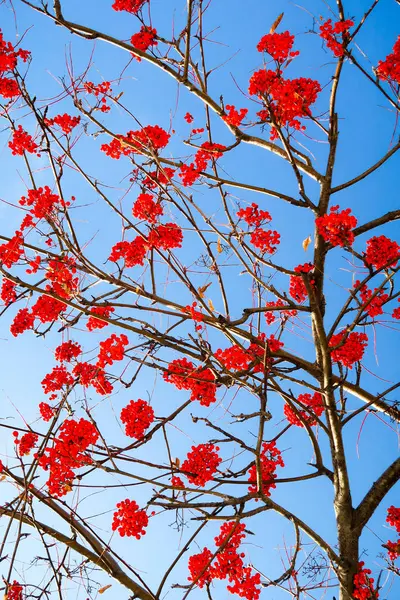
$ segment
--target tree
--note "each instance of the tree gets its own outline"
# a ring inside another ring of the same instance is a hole
[[[0,93],[4,143],[3,212],[0,251],[3,378],[30,396],[2,414],[1,508],[3,585],[6,599],[92,597],[105,593],[148,600],[203,594],[211,600],[229,593],[245,598],[331,598],[367,600],[399,597],[400,511],[396,488],[400,474],[396,434],[400,417],[395,354],[400,313],[397,181],[400,42],[393,28],[400,10],[396,4],[383,8],[378,0],[363,9],[338,0],[334,11],[319,2],[303,11],[293,6],[277,17],[278,7],[232,2],[228,8],[205,0],[77,2],[6,0],[1,8],[5,25],[0,40]],[[11,378],[12,365],[18,365],[18,382]],[[25,34],[15,41],[14,26]]]

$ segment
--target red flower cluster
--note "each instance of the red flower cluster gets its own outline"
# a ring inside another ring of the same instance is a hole
[[[344,366],[352,369],[354,363],[359,362],[362,358],[369,339],[365,333],[352,332],[348,334],[348,335],[345,341],[342,345],[331,352],[332,361],[340,363]],[[332,336],[329,342],[329,347],[333,348],[341,343],[347,332],[345,330]]]
[[[353,595],[354,599],[359,600],[376,600],[379,596],[378,591],[374,589],[374,579],[370,577],[371,571],[370,569],[365,569],[364,566],[365,563],[362,561],[358,563],[358,571],[354,577],[353,585],[354,583]]]
[[[400,84],[400,36],[398,36],[393,48],[393,52],[387,56],[384,61],[379,61],[378,65],[376,69],[377,76],[381,79],[395,83]]]
[[[400,257],[400,246],[394,241],[382,235],[378,237],[376,235],[367,241],[367,247],[365,255],[365,259],[368,264],[375,267],[378,270],[384,267],[386,268],[395,267]]]
[[[294,276],[290,276],[289,289],[289,294],[296,302],[301,303],[305,301],[308,295],[307,290],[301,275]],[[294,269],[295,272],[300,274],[304,273],[305,274],[311,273],[314,269],[314,265],[310,263],[305,263],[305,264],[296,266]],[[313,285],[315,280],[309,279],[311,285]]]
[[[320,417],[324,411],[323,399],[320,393],[317,392],[312,395],[308,393],[298,395],[298,401],[309,409],[309,412],[298,409],[297,413],[286,403],[284,407],[284,413],[288,421],[293,425],[300,427],[304,427],[304,422],[307,422],[311,426],[318,424],[314,416]]]
[[[354,235],[353,230],[357,224],[357,219],[351,214],[351,209],[346,209],[338,212],[340,206],[331,206],[330,213],[319,217],[316,220],[316,226],[319,234],[328,242],[334,246],[339,246],[343,247],[352,245],[354,241]]]
[[[53,441],[53,447],[47,447],[42,455],[37,457],[39,465],[46,470],[50,471],[49,479],[47,483],[49,494],[61,497],[70,491],[75,475],[74,470],[92,463],[91,457],[85,453],[89,447],[97,442],[99,435],[95,427],[91,422],[82,418],[78,421],[71,419],[66,421],[62,424]]]
[[[182,472],[184,472],[189,482],[194,485],[203,487],[208,481],[212,480],[215,473],[222,460],[217,453],[219,448],[210,443],[205,444],[200,444],[197,446],[192,446],[192,451],[188,453],[186,460],[182,463],[181,468]]]
[[[39,408],[40,414],[43,420],[47,422],[51,420],[54,416],[56,412],[51,406],[46,403],[42,402],[39,404]]]
[[[246,207],[246,209],[241,209],[237,212],[237,216],[245,221],[250,227],[253,226],[259,229],[263,222],[269,222],[273,219],[268,211],[259,210],[258,204],[252,202],[251,206]]]
[[[170,136],[165,130],[157,125],[153,126],[149,125],[144,127],[140,130],[127,132],[125,136],[121,135],[113,139],[110,144],[104,144],[99,148],[112,158],[118,159],[123,155],[127,156],[134,153],[142,154],[144,152],[156,153],[161,149],[165,148],[169,142]]]
[[[248,112],[248,109],[242,108],[238,111],[234,105],[226,105],[225,108],[228,114],[223,115],[222,118],[226,123],[234,127],[239,127],[246,116]]]
[[[114,307],[108,306],[99,306],[97,307],[92,307],[90,311],[91,314],[96,315],[102,316],[110,319],[111,314],[115,311]],[[90,331],[97,329],[101,329],[107,326],[108,323],[99,319],[94,316],[90,316],[86,324],[87,329]]]
[[[202,171],[205,171],[210,161],[215,161],[223,156],[223,153],[226,147],[220,144],[207,142],[204,142],[194,157],[194,161],[188,165],[182,164],[180,168],[179,176],[182,180],[183,186],[191,186],[200,176]]]
[[[283,467],[285,466],[280,451],[276,446],[276,441],[264,442],[261,454],[260,455],[260,460],[262,483],[262,491],[265,496],[270,496],[270,490],[276,488],[274,481],[277,477],[276,470],[278,466]],[[248,490],[250,494],[255,494],[258,492],[257,483],[257,471],[256,464],[253,464],[249,471],[249,476],[248,480],[252,485],[249,486]]]
[[[107,98],[112,94],[111,83],[108,81],[106,81],[96,85],[92,82],[84,82],[84,89],[88,94],[92,94],[99,99],[100,105],[100,111],[104,113],[109,112],[111,108],[107,103]]]
[[[193,363],[184,358],[174,360],[168,365],[168,369],[163,374],[163,378],[166,382],[174,384],[180,390],[190,390],[191,394],[190,399],[199,401],[201,405],[207,407],[216,401],[216,390],[215,377],[213,373],[210,369],[200,367],[196,368]]]
[[[16,284],[12,281],[8,279],[4,278],[3,279],[0,296],[2,300],[6,306],[16,301],[17,296],[16,291]]]
[[[163,210],[161,205],[159,202],[155,202],[152,194],[141,193],[138,197],[133,206],[132,212],[134,217],[141,219],[153,224],[157,221],[158,217],[163,214]]]
[[[137,401],[131,400],[127,406],[122,409],[120,416],[121,422],[125,424],[125,432],[127,436],[137,439],[141,439],[144,435],[145,430],[154,422],[154,410],[147,402],[139,398]]]
[[[143,25],[139,32],[135,34],[131,37],[131,43],[133,47],[142,51],[146,52],[150,46],[155,46],[159,44],[156,39],[157,33],[156,29]],[[135,57],[140,61],[140,57]]]
[[[115,0],[112,7],[115,11],[126,11],[133,14],[137,14],[142,7],[148,0]]]
[[[363,304],[366,304],[370,299],[373,293],[377,293],[369,303],[365,309],[368,315],[373,318],[379,315],[383,314],[383,310],[382,305],[385,304],[389,297],[382,289],[378,291],[376,287],[374,291],[369,289],[365,284],[360,290],[360,294],[361,298]],[[354,285],[357,287],[360,285],[360,281],[356,281]]]
[[[23,587],[15,580],[14,580],[12,584],[8,585],[7,590],[7,592],[5,596],[8,600],[22,600]]]
[[[110,394],[113,390],[113,386],[106,378],[104,370],[95,365],[85,362],[76,364],[73,370],[73,374],[77,377],[80,384],[84,387],[88,387],[92,385],[99,395],[104,395]]]
[[[253,245],[260,250],[262,254],[266,253],[273,254],[276,250],[280,242],[280,234],[274,230],[269,230],[257,229],[250,235],[250,240]]]
[[[100,350],[98,356],[97,367],[103,368],[107,365],[112,365],[116,361],[120,361],[124,359],[125,348],[129,343],[127,336],[124,334],[117,336],[116,334],[112,334],[110,337],[100,343]]]
[[[297,310],[286,309],[284,310],[278,310],[279,314],[282,320],[286,320],[291,317],[297,317]],[[274,311],[268,311],[264,313],[267,324],[270,325],[275,322],[276,318]],[[284,302],[280,298],[276,301],[267,303],[265,308],[270,308],[275,307],[279,308],[285,306]]]
[[[386,521],[390,525],[395,528],[397,533],[400,534],[400,508],[397,508],[392,505],[388,508]],[[386,545],[388,549],[389,558],[393,561],[397,559],[400,555],[400,537],[396,542],[388,541]]]
[[[60,198],[57,194],[53,194],[48,186],[42,187],[35,190],[34,189],[28,190],[27,196],[21,197],[19,204],[22,206],[31,206],[31,207],[30,214],[39,219],[46,218],[50,218],[55,209],[65,208],[65,207],[69,206],[69,203]]]
[[[18,432],[14,431],[13,434],[15,443],[18,447],[18,455],[21,457],[27,455],[29,455],[32,450],[35,446],[38,440],[38,435],[32,432],[25,433],[19,440],[18,436]]]
[[[257,50],[260,52],[267,52],[275,60],[279,63],[282,63],[289,59],[299,55],[299,51],[291,52],[294,42],[294,35],[291,35],[289,31],[286,31],[282,33],[270,33],[263,36],[257,46]]]
[[[149,519],[145,510],[139,508],[138,504],[132,500],[127,499],[120,502],[116,505],[117,511],[113,514],[112,530],[114,531],[118,530],[121,537],[127,536],[128,537],[134,536],[138,540],[145,534]]]
[[[252,76],[249,83],[249,95],[258,95],[264,103],[264,109],[257,114],[263,122],[275,123],[279,127],[288,126],[298,130],[306,128],[301,126],[299,118],[311,117],[310,106],[315,103],[321,88],[319,82],[308,78],[284,79],[278,67],[277,72],[263,69],[255,72]],[[275,139],[279,136],[273,124],[272,126],[271,133],[271,140]]]
[[[330,19],[320,25],[320,37],[326,41],[328,47],[337,58],[343,56],[345,47],[349,37],[348,34],[350,28],[354,26],[354,22],[350,20],[339,21],[332,25],[332,20]],[[338,35],[342,35],[340,41],[338,39]]]
[[[10,241],[0,245],[0,261],[6,268],[11,268],[13,264],[17,263],[24,251],[22,246],[23,242],[23,238],[21,232],[17,231]]]
[[[82,353],[82,349],[78,342],[68,341],[61,344],[56,348],[55,353],[55,359],[60,362],[71,362],[75,358],[76,358]]]
[[[35,153],[39,156],[37,150],[39,146],[35,143],[31,135],[24,130],[20,124],[13,132],[13,136],[12,140],[8,144],[8,145],[12,152],[12,155],[18,155],[23,156],[24,152],[35,154]]]
[[[45,123],[47,126],[51,126],[55,125],[59,126],[62,131],[67,135],[71,133],[74,128],[80,123],[81,117],[79,116],[71,116],[66,113],[62,115],[58,115],[51,119],[45,119]]]

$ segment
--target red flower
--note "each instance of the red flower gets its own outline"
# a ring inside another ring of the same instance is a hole
[[[293,58],[299,54],[299,51],[293,52],[291,51],[294,41],[294,35],[289,34],[289,30],[282,33],[270,33],[263,36],[257,46],[257,50],[260,52],[266,52],[271,55],[273,59],[280,63],[284,62],[289,58]]]
[[[115,11],[126,11],[133,14],[137,14],[142,7],[148,0],[115,0],[112,7]]]
[[[66,306],[64,303],[50,296],[44,295],[39,296],[36,302],[32,307],[32,316],[37,318],[43,323],[51,322],[56,321],[61,313],[65,310]]]
[[[197,152],[194,159],[194,162],[188,165],[181,164],[179,176],[181,177],[184,186],[191,186],[200,177],[201,171],[206,170],[207,166],[210,161],[214,161],[221,157],[226,147],[220,144],[207,142],[204,142],[201,147]]]
[[[114,531],[118,530],[121,537],[127,536],[128,537],[134,536],[136,539],[140,539],[146,533],[146,529],[149,520],[145,510],[139,508],[138,504],[132,500],[127,499],[118,503],[116,506],[118,510],[113,514],[112,530]]]
[[[354,22],[351,20],[338,21],[332,27],[332,20],[330,19],[320,25],[320,37],[327,42],[327,46],[333,53],[337,57],[343,56],[345,47],[349,37],[348,34],[350,28],[354,26]],[[338,39],[338,35],[342,35],[340,41]]]
[[[357,219],[352,215],[350,215],[351,209],[344,210],[339,213],[339,206],[332,206],[330,210],[330,214],[326,214],[316,219],[316,224],[319,234],[328,242],[335,246],[351,246],[354,241],[354,235],[353,230],[357,224]]]
[[[88,94],[93,94],[97,98],[99,98],[99,107],[101,112],[105,113],[110,111],[111,107],[107,103],[107,99],[112,93],[111,84],[109,81],[105,81],[96,85],[92,82],[85,82],[83,88]],[[117,141],[116,139],[112,141]]]
[[[192,451],[188,453],[186,460],[181,464],[181,469],[186,475],[190,483],[194,485],[203,487],[206,483],[212,479],[218,467],[222,461],[217,452],[219,448],[210,443],[206,444],[200,444],[197,446],[192,446]]]
[[[337,362],[351,369],[355,363],[360,361],[362,359],[368,340],[367,335],[363,333],[351,332],[348,335],[345,341],[342,345],[331,352],[332,361]],[[338,346],[346,335],[346,330],[332,336],[329,342],[329,347],[333,347]]]
[[[262,490],[264,495],[270,496],[270,490],[276,487],[274,481],[277,477],[275,471],[278,466],[285,467],[280,451],[276,446],[276,442],[264,442],[262,451],[260,457],[260,462],[262,482]],[[256,494],[258,490],[257,485],[257,472],[256,463],[249,469],[249,476],[248,480],[251,484],[248,489],[249,493]]]
[[[97,307],[92,307],[90,311],[91,314],[96,315],[102,316],[110,319],[111,314],[115,311],[114,307],[108,306],[99,306]],[[89,331],[93,331],[95,329],[101,329],[109,325],[108,323],[99,319],[94,316],[90,316],[87,322],[86,326]]]
[[[121,418],[121,422],[125,424],[125,432],[127,436],[137,439],[141,439],[144,435],[145,430],[154,422],[154,413],[153,408],[145,401],[140,399],[136,401],[131,400],[127,406],[122,409],[120,417]]]
[[[80,123],[81,117],[70,116],[66,113],[62,115],[58,115],[51,119],[45,119],[45,124],[49,126],[56,125],[60,127],[63,132],[67,135],[71,133],[74,128]]]
[[[136,201],[133,206],[132,212],[134,217],[141,219],[153,224],[157,221],[158,217],[163,214],[163,210],[160,203],[154,201],[154,196],[150,194],[143,193],[138,196]]]
[[[400,320],[400,307],[396,307],[398,308],[395,308],[392,314],[392,318]],[[398,302],[400,302],[400,298],[398,298]]]
[[[304,427],[304,421],[313,426],[317,424],[316,419],[312,416],[320,417],[324,411],[323,399],[320,393],[317,392],[312,395],[308,393],[298,395],[298,401],[303,405],[309,408],[309,412],[303,411],[298,409],[298,414],[286,403],[284,407],[284,413],[288,421],[293,425],[300,427]]]
[[[222,119],[228,124],[235,127],[239,127],[246,116],[249,110],[245,108],[241,108],[240,111],[237,111],[234,105],[226,105],[225,108],[228,112],[227,114],[222,116]]]
[[[386,268],[395,267],[400,257],[400,247],[397,243],[382,235],[378,237],[376,235],[367,241],[367,247],[365,255],[365,259],[368,264],[375,267],[378,270],[384,267]]]
[[[392,53],[388,55],[384,61],[379,61],[376,71],[377,75],[380,79],[395,83],[400,84],[400,35],[399,35],[394,45]]]
[[[34,141],[31,135],[24,130],[20,124],[13,132],[13,136],[12,140],[7,144],[12,151],[12,155],[18,155],[23,156],[24,152],[40,155],[37,152],[38,146]]]
[[[157,187],[170,185],[171,180],[175,173],[174,169],[168,167],[164,167],[161,171],[161,169],[155,171],[149,172],[147,177],[143,180],[143,185],[150,189],[153,189]]]

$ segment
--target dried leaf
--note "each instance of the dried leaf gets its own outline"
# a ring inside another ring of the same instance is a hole
[[[303,241],[302,246],[304,251],[307,251],[308,248],[311,243],[312,239],[310,235]]]
[[[215,312],[215,308],[211,299],[208,300],[208,305],[211,311]]]
[[[99,589],[98,592],[100,594],[102,594],[110,588],[112,587],[112,584],[109,584]]]
[[[220,255],[223,251],[222,246],[220,238],[218,238],[217,245],[217,251]]]
[[[211,284],[213,282],[211,282],[203,286],[202,286],[198,288],[198,292],[200,296],[200,298],[204,298],[205,291],[206,291]]]
[[[277,28],[283,19],[284,13],[282,12],[277,18],[274,22],[270,29],[270,34],[274,33]]]

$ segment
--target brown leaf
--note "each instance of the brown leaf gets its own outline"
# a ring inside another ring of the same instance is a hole
[[[217,251],[220,255],[223,251],[221,241],[219,237],[218,236],[217,247]]]
[[[277,18],[272,25],[270,29],[270,34],[274,33],[277,28],[283,19],[284,13],[282,12]]]
[[[311,243],[312,239],[310,235],[303,241],[302,246],[304,251],[307,251],[308,248]]]
[[[204,298],[204,296],[205,292],[212,283],[212,281],[204,286],[202,286],[198,288],[198,292],[200,296],[200,298]]]
[[[215,312],[215,308],[211,299],[208,300],[208,305],[211,311]]]
[[[110,588],[112,587],[112,584],[109,584],[99,589],[98,592],[100,594],[102,594]]]

